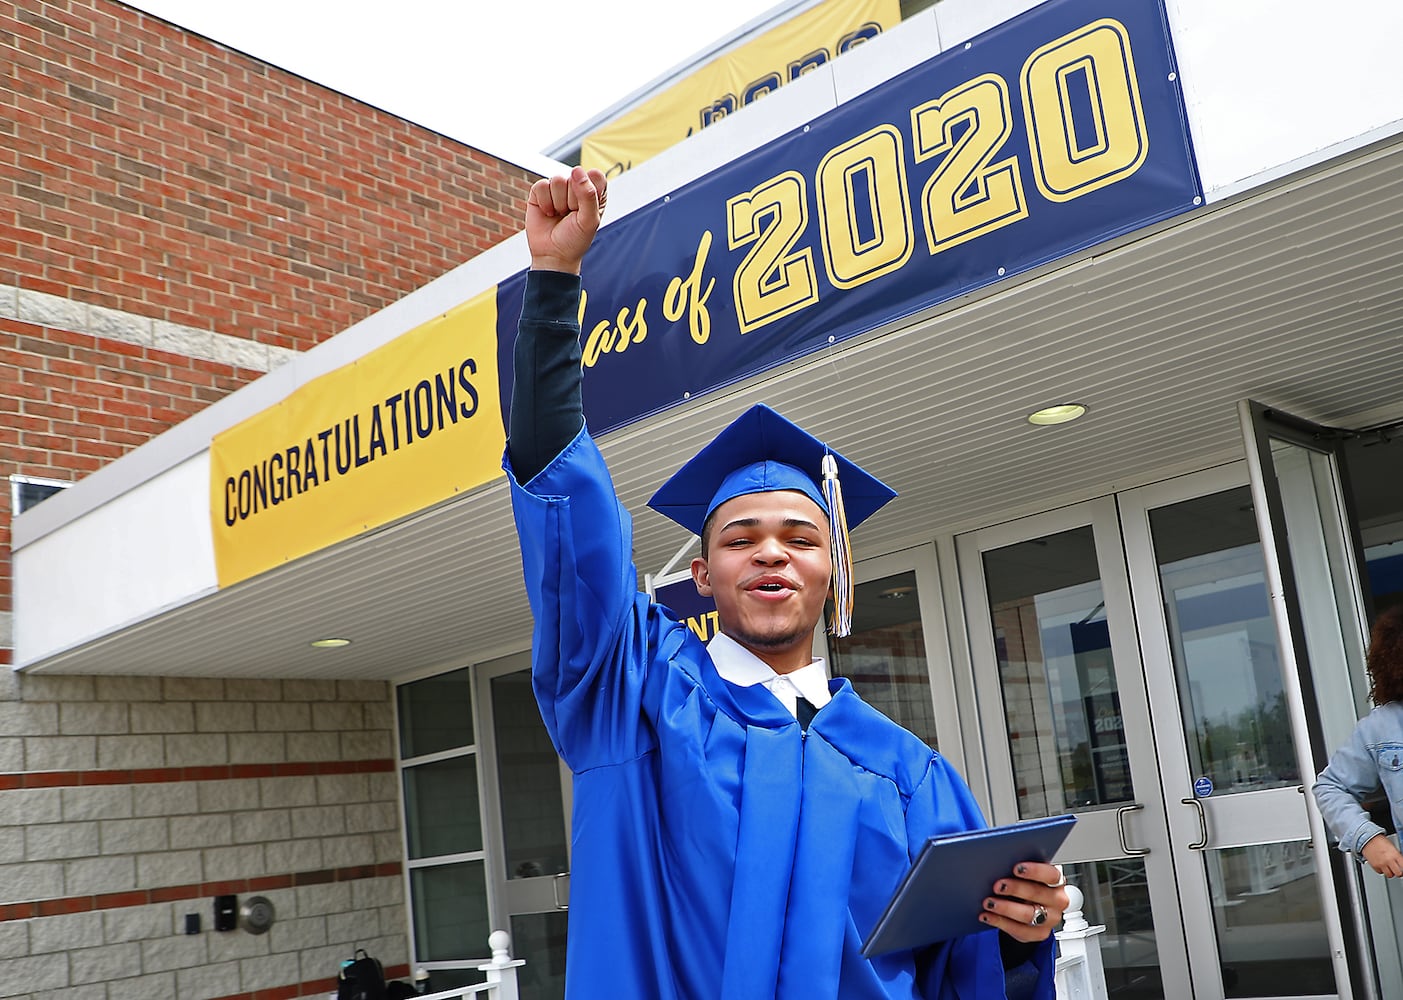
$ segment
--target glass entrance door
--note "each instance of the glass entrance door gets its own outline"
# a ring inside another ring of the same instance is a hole
[[[1170,854],[1175,867],[1194,998],[1338,997],[1335,957],[1340,950],[1336,915],[1325,850],[1312,830],[1305,786],[1314,778],[1300,766],[1291,677],[1284,667],[1271,614],[1267,577],[1244,469],[1239,466],[1188,476],[1121,494],[1118,498],[1168,820]]]
[[[1080,819],[1056,860],[1065,864],[1067,879],[1084,891],[1087,920],[1108,927],[1101,946],[1110,994],[1119,1000],[1191,997],[1188,958],[1167,837],[1166,814],[1114,500],[1105,498],[959,536],[956,543],[989,770],[994,822],[1004,822],[1074,811]]]
[[[943,613],[938,598],[940,592],[933,546],[927,545],[858,563],[852,634],[843,638],[820,634],[817,638],[826,643],[830,676],[847,678],[864,700],[944,753],[958,769],[963,763],[958,737],[958,715],[947,646],[941,642],[927,642],[927,635],[940,637],[945,634]]]
[[[571,806],[571,777],[551,744],[532,693],[529,654],[521,653],[476,667],[484,779],[484,806],[490,866],[489,883],[493,896],[495,926],[505,926],[511,932],[513,955],[526,961],[519,974],[521,1000],[559,1000],[563,999],[570,875],[570,847],[567,823]]]
[[[1314,777],[1301,766],[1299,713],[1270,608],[1268,577],[1245,467],[1241,465],[1181,478],[961,536],[956,540],[997,823],[1071,811],[1080,821],[1058,858],[1087,897],[1087,919],[1108,926],[1102,948],[1111,997],[1130,998],[1330,998],[1351,996],[1340,975],[1343,941],[1325,842],[1313,827],[1306,787]]]
[[[1259,524],[1266,545],[1267,567],[1276,596],[1272,609],[1280,642],[1300,695],[1300,727],[1309,737],[1300,741],[1303,768],[1313,774],[1325,765],[1331,751],[1347,738],[1357,717],[1368,711],[1367,682],[1362,665],[1369,617],[1362,546],[1342,456],[1344,442],[1355,434],[1329,429],[1246,400],[1239,406]],[[1403,991],[1398,938],[1399,916],[1398,896],[1338,852],[1329,851],[1324,863],[1330,866],[1341,913],[1340,935],[1348,944],[1337,963],[1341,980],[1353,979],[1357,996],[1394,996]],[[1397,503],[1397,473],[1391,467],[1383,480]],[[1322,844],[1330,843],[1315,810],[1311,810],[1315,833]]]

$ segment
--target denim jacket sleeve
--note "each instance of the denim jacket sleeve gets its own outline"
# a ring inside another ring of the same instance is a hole
[[[1378,740],[1372,739],[1371,722],[1377,721],[1371,714],[1356,725],[1348,741],[1333,754],[1327,767],[1319,775],[1313,790],[1327,828],[1338,841],[1340,850],[1358,855],[1369,840],[1385,830],[1372,821],[1361,803],[1363,799],[1377,793],[1382,785],[1378,760],[1382,748]],[[1393,745],[1398,748],[1398,755],[1403,756],[1403,733],[1395,734]]]

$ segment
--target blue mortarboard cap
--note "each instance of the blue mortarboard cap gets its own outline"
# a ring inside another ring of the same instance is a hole
[[[722,431],[657,490],[647,505],[699,536],[710,513],[726,500],[753,493],[794,489],[808,496],[833,517],[821,487],[824,455],[831,455],[837,465],[848,529],[854,528],[896,496],[893,490],[772,409],[760,403],[746,411]]]

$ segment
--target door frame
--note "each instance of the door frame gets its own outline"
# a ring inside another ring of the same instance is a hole
[[[1150,511],[1248,485],[1248,465],[1238,462],[1123,491],[1116,496],[1130,577],[1145,677],[1166,804],[1170,849],[1178,876],[1177,885],[1183,911],[1211,916],[1206,920],[1184,920],[1189,952],[1203,969],[1208,955],[1215,970],[1221,963],[1212,914],[1213,902],[1204,869],[1203,849],[1219,849],[1250,844],[1307,840],[1315,864],[1321,911],[1333,964],[1342,949],[1338,915],[1331,886],[1329,848],[1311,820],[1314,802],[1305,784],[1313,781],[1314,772],[1301,770],[1301,786],[1235,794],[1240,803],[1196,798],[1184,731],[1183,711],[1149,518]],[[1278,638],[1278,658],[1289,706],[1293,700],[1291,689],[1297,678],[1290,660],[1282,652]],[[1269,841],[1245,835],[1248,816],[1252,828],[1275,823],[1276,833]],[[1338,997],[1349,998],[1348,981],[1335,969]],[[1219,979],[1201,987],[1211,997],[1223,988]],[[1299,748],[1302,735],[1292,714],[1292,742]],[[1266,552],[1258,531],[1263,554],[1265,584],[1271,594],[1271,577],[1265,570]]]
[[[1011,757],[1006,738],[1008,727],[999,679],[982,552],[1082,527],[1091,527],[1109,632],[1134,797],[1132,802],[1085,811],[1055,859],[1072,863],[1140,859],[1145,866],[1161,979],[1166,997],[1190,997],[1187,949],[1168,839],[1163,789],[1158,767],[1119,518],[1114,498],[1107,496],[962,534],[954,539],[983,736],[982,750],[991,794],[993,823],[1005,823],[1020,820]]]
[[[557,757],[563,815],[567,870],[563,873],[551,873],[538,877],[512,879],[507,876],[496,732],[491,699],[491,681],[499,677],[531,669],[531,652],[527,650],[475,665],[473,669],[481,807],[483,819],[489,913],[494,927],[510,928],[512,915],[568,910],[570,865],[573,851],[571,832],[573,797],[573,780],[567,765]]]
[[[1339,532],[1334,541],[1347,549],[1344,565],[1338,568],[1348,577],[1342,594],[1336,587],[1335,615],[1342,643],[1367,643],[1368,601],[1364,557],[1337,431],[1252,400],[1240,400],[1238,411],[1272,600],[1271,605],[1283,661],[1294,692],[1291,709],[1302,773],[1313,775],[1326,765],[1331,748],[1325,734],[1326,720],[1315,691],[1304,605],[1289,541],[1284,499],[1271,451],[1271,440],[1276,439],[1327,458],[1332,488],[1328,506],[1333,522],[1320,524],[1321,532]],[[1329,836],[1312,796],[1308,809],[1316,841],[1329,856],[1321,870],[1329,872],[1337,905],[1328,910],[1336,922],[1333,933],[1351,946],[1338,948],[1335,963],[1342,996],[1371,1000],[1377,998],[1378,959],[1368,924],[1366,890],[1378,906],[1387,897],[1374,886],[1364,886],[1355,860],[1329,848]],[[1392,980],[1400,977],[1396,954],[1387,971]],[[1340,604],[1350,603],[1351,614],[1342,614]],[[1351,651],[1341,650],[1348,661]]]
[[[935,729],[940,752],[960,773],[965,774],[966,755],[961,731],[959,706],[948,640],[948,623],[942,598],[941,581],[934,542],[917,546],[855,562],[855,583],[862,584],[908,572],[915,573],[923,642],[925,649],[929,692],[934,704]],[[831,660],[826,660],[830,674],[832,670]]]
[[[411,858],[405,777],[406,770],[438,761],[466,757],[473,757],[480,817],[486,789],[482,768],[480,716],[476,680],[472,679],[471,706],[473,742],[447,749],[408,757],[404,756],[402,713],[399,700],[399,689],[412,683],[468,669],[473,677],[471,663],[461,663],[436,670],[419,671],[393,680],[390,695],[394,707],[393,718],[394,773],[402,866],[402,887],[408,950],[413,966],[430,971],[472,972],[489,955],[486,940],[480,956],[438,960],[417,958],[418,932],[414,899],[413,872],[417,869],[462,862],[482,861],[490,926],[496,927],[492,885],[486,874],[491,860],[485,829],[482,845],[478,850],[433,856],[432,860]]]

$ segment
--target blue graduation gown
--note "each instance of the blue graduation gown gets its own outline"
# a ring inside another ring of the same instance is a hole
[[[989,931],[923,950],[864,959],[860,945],[926,837],[985,825],[965,783],[936,752],[862,701],[845,680],[832,681],[833,698],[802,733],[797,722],[764,687],[742,688],[722,681],[697,635],[639,592],[631,556],[631,519],[618,501],[603,458],[584,430],[524,488],[508,470],[533,617],[533,685],[544,721],[556,748],[574,773],[573,852],[566,996],[704,1000],[855,1000],[922,997],[928,1000],[990,1000],[1005,997],[997,932]],[[1038,997],[1053,997],[1051,942],[1037,951]]]

